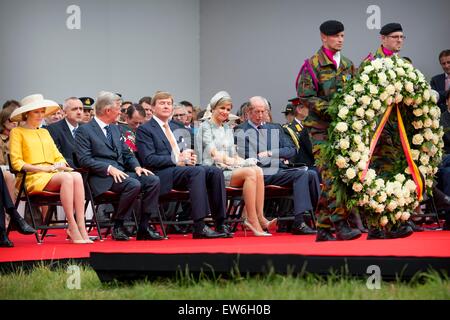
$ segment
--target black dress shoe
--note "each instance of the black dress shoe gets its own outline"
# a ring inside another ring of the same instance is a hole
[[[220,225],[215,229],[217,233],[223,233],[227,235],[227,237],[233,237],[234,233],[232,232],[230,227],[227,225],[224,224]]]
[[[112,233],[112,238],[117,241],[128,241],[129,239],[129,238],[125,233],[123,229],[123,227],[117,227],[119,228],[114,227]]]
[[[368,232],[367,240],[373,240],[386,239],[386,234],[384,230],[377,229],[375,228],[370,228]]]
[[[328,228],[318,228],[317,232],[316,241],[316,242],[329,241],[336,241],[336,239],[331,232],[332,231]]]
[[[168,225],[166,229],[166,232],[172,234],[185,234],[192,233],[191,228],[191,226],[187,225],[177,225],[173,224],[175,225]]]
[[[299,224],[301,225],[294,226],[292,227],[291,232],[293,235],[310,235],[318,233],[316,232],[318,231],[314,230],[304,223]]]
[[[0,231],[0,247],[14,247],[14,244],[11,242],[7,236],[5,231]]]
[[[162,236],[155,230],[152,228],[148,227],[145,229],[140,229],[137,231],[136,240],[164,240],[164,237]]]
[[[37,231],[33,228],[18,214],[13,214],[15,215],[11,215],[11,223],[19,233],[26,235],[35,234]]]
[[[362,234],[360,230],[358,229],[350,228],[346,220],[341,220],[335,223],[336,233],[336,239],[339,240],[351,240],[359,238]]]
[[[194,232],[193,235],[193,239],[208,239],[221,238],[225,238],[228,236],[224,233],[219,233],[214,231],[207,226],[205,225],[203,229],[199,232]]]
[[[136,237],[137,233],[137,231],[135,227],[133,226],[124,226],[123,228],[123,232],[129,237]]]
[[[398,227],[394,227],[394,229],[389,230],[391,231],[386,232],[386,236],[388,239],[392,239],[403,238],[410,236],[413,232],[414,233],[413,229],[408,225],[407,224],[403,224]]]

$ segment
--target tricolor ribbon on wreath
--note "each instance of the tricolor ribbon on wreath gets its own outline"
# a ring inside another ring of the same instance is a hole
[[[395,105],[397,115],[400,138],[402,146],[403,151],[405,155],[411,174],[416,185],[416,189],[418,196],[418,200],[421,201],[423,196],[424,184],[419,170],[412,158],[411,151],[406,132],[403,121],[398,104]],[[390,105],[386,110],[380,123],[377,128],[373,137],[370,144],[369,159],[364,170],[361,174],[360,179],[361,182],[364,182],[371,161],[372,155],[383,130],[385,126],[394,107],[394,105]]]

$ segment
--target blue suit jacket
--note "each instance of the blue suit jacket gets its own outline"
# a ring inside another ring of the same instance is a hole
[[[260,139],[257,130],[246,121],[237,127],[235,133],[238,155],[246,159],[249,158],[256,158],[258,153],[265,151],[272,151],[272,158],[279,158],[279,164],[280,168],[289,168],[284,162],[284,160],[292,158],[296,153],[296,149],[290,138],[286,136],[283,129],[280,124],[268,123],[264,124],[262,128],[266,133],[266,139],[259,141]],[[262,167],[267,167],[271,165],[271,158],[258,158]]]
[[[441,109],[442,113],[443,111],[444,113],[447,108],[445,98],[445,74],[444,73],[437,75],[432,78],[430,84],[432,89],[436,90],[439,94],[439,99],[438,104]]]
[[[152,119],[139,127],[136,133],[136,144],[140,161],[143,166],[152,171],[159,176],[161,183],[160,195],[170,192],[173,186],[173,171],[176,166],[171,156],[172,150],[170,143],[165,134],[156,120],[152,118]],[[181,126],[172,121],[168,124],[179,143],[180,141],[176,132],[183,130]],[[181,152],[183,149],[179,144]]]
[[[94,196],[104,193],[110,189],[114,181],[112,177],[108,175],[107,170],[110,165],[125,172],[134,172],[136,167],[140,166],[137,160],[121,139],[121,134],[117,125],[111,125],[111,130],[113,145],[110,144],[103,131],[93,118],[90,122],[80,127],[76,132],[75,140],[76,144],[76,154],[81,167],[89,169],[90,175],[89,182]]]
[[[48,126],[47,128],[57,147],[66,160],[70,167],[75,168],[74,160],[73,158],[73,154],[75,151],[75,140],[69,128],[65,119],[59,121]]]

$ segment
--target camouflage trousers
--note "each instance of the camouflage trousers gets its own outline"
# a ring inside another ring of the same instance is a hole
[[[313,128],[311,131],[311,140],[313,147],[314,158],[318,161],[317,167],[322,178],[321,193],[319,200],[317,213],[317,227],[322,228],[329,228],[336,222],[347,219],[349,212],[344,206],[337,207],[336,198],[332,191],[332,182],[336,177],[332,176],[328,168],[329,164],[325,161],[320,161],[324,158],[321,153],[320,146],[327,138],[326,131],[318,131]]]

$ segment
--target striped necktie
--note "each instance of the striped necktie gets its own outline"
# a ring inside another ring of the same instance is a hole
[[[113,141],[112,136],[111,129],[110,125],[107,125],[103,128],[105,129],[107,133],[106,137],[107,139],[111,145],[111,146],[113,145]]]

